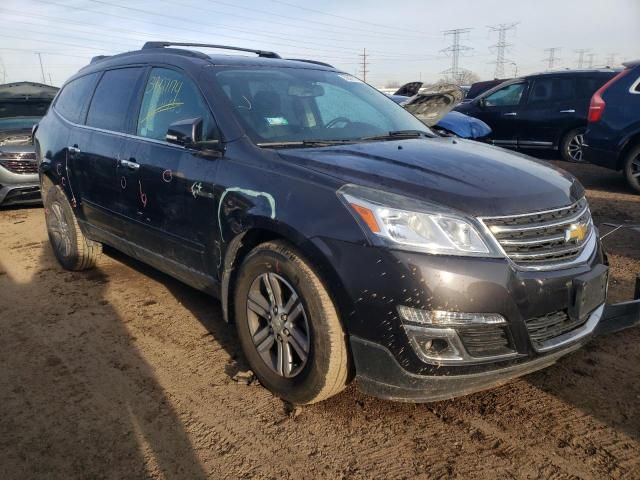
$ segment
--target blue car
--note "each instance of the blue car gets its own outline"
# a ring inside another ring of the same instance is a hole
[[[414,96],[394,95],[389,95],[393,100],[415,115],[426,123],[434,130],[443,135],[454,135],[463,138],[477,140],[481,140],[489,136],[493,130],[483,121],[473,117],[454,111],[449,111],[443,115],[441,106],[439,105],[434,108],[437,121],[434,123],[427,121],[418,113],[411,108],[411,104],[420,94]],[[424,95],[425,101],[421,102],[421,107],[424,107],[429,101],[440,102],[442,99],[440,95]],[[453,108],[456,104],[450,104],[443,107],[446,108]]]
[[[624,63],[626,68],[595,92],[591,100],[588,117],[588,127],[584,137],[584,154],[587,161],[601,166],[623,172],[628,183],[636,192],[640,193],[640,60]]]

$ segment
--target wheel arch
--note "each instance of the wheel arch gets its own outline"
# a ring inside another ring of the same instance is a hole
[[[238,269],[246,257],[254,248],[263,243],[278,240],[286,242],[295,247],[312,266],[321,279],[335,305],[342,324],[346,332],[346,326],[341,314],[345,311],[347,300],[343,293],[342,282],[326,255],[318,245],[290,227],[267,225],[258,226],[248,229],[237,235],[229,242],[223,254],[220,269],[220,277],[221,281],[220,294],[224,320],[228,323],[233,323],[233,295]]]
[[[618,165],[617,163],[618,170],[623,170],[624,166],[627,156],[632,149],[637,147],[640,143],[640,131],[628,137],[624,143],[618,158]]]

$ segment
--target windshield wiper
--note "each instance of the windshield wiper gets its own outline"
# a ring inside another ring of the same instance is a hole
[[[292,141],[274,142],[265,142],[256,144],[260,147],[267,148],[285,148],[306,147],[327,146],[349,144],[354,143],[359,140],[330,140],[317,139],[313,140]]]
[[[422,137],[431,138],[426,132],[419,130],[399,130],[397,131],[391,131],[386,134],[366,137],[361,138],[360,140],[393,140],[411,138],[418,138]]]

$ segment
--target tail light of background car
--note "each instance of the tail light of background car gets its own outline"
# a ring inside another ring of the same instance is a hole
[[[593,123],[598,122],[603,115],[606,104],[602,97],[602,96],[607,89],[617,81],[626,75],[631,69],[628,68],[623,70],[607,82],[599,89],[595,92],[591,99],[588,115],[588,122]]]

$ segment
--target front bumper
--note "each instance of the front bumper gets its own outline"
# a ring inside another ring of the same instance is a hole
[[[545,355],[524,362],[477,373],[453,375],[429,376],[413,374],[402,368],[388,349],[378,344],[356,337],[351,337],[351,348],[356,366],[358,386],[363,391],[373,396],[395,401],[416,402],[428,402],[445,400],[500,386],[514,379],[545,368],[553,364],[562,357],[579,349],[595,335],[601,335],[640,325],[640,299],[624,303],[604,306],[593,313],[588,323],[592,322],[594,327],[587,334],[580,336],[562,347]]]
[[[594,307],[586,321],[551,337],[535,340],[531,331],[532,322],[555,312],[566,312],[569,318],[576,292],[576,281],[603,269],[605,261],[599,243],[587,261],[563,269],[543,271],[528,271],[517,269],[505,259],[437,256],[369,247],[343,242],[324,240],[320,247],[331,259],[337,274],[335,291],[349,336],[358,382],[364,391],[380,397],[411,401],[434,401],[466,394],[491,387],[550,365],[562,356],[580,347],[596,334],[636,324],[640,318],[640,302],[632,302],[625,306]],[[427,311],[469,312],[498,314],[507,319],[507,335],[514,354],[501,358],[481,358],[474,354],[478,361],[464,362],[428,362],[412,341],[410,329],[400,318],[399,305]]]
[[[39,178],[37,173],[33,174],[32,173],[26,174],[14,173],[0,166],[0,206],[17,205],[34,205],[41,204],[41,199]]]

